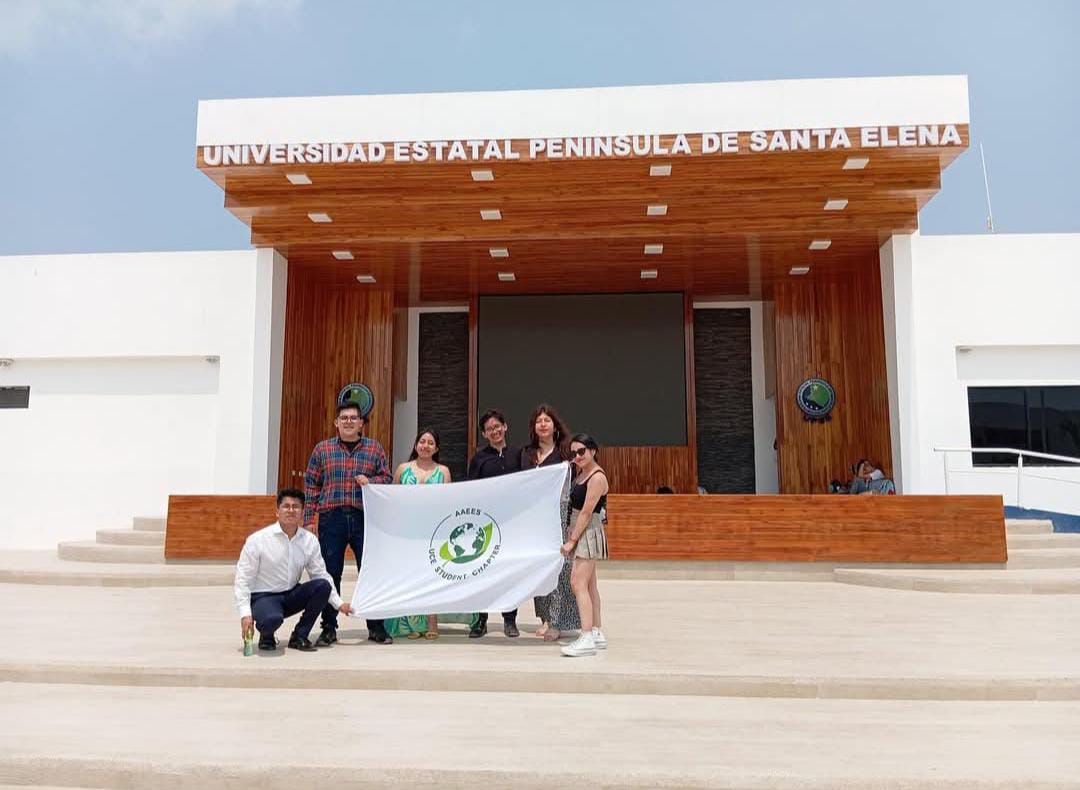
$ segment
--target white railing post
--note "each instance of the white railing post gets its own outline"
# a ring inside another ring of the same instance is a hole
[[[948,495],[949,491],[949,477],[948,456],[948,452],[943,452],[942,455],[943,461],[944,483],[945,494]]]
[[[1024,457],[1022,453],[1017,453],[1017,507],[1022,509],[1022,485],[1023,465]]]

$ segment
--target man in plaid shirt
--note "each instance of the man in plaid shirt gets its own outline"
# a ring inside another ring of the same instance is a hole
[[[362,562],[364,535],[363,487],[372,483],[390,483],[392,479],[384,449],[378,442],[361,435],[366,421],[355,404],[338,405],[335,426],[339,436],[318,442],[312,453],[304,477],[305,498],[304,527],[317,533],[324,562],[339,594],[344,563],[346,546],[352,547],[359,572]],[[328,646],[337,642],[337,610],[327,604],[322,615],[322,631],[316,642],[317,646]],[[368,640],[390,645],[393,641],[386,633],[383,621],[368,619]],[[316,513],[318,517],[317,531],[315,525]]]

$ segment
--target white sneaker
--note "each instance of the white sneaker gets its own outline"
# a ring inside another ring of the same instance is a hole
[[[583,633],[574,641],[561,649],[562,655],[570,657],[578,657],[595,655],[597,651],[597,647],[591,633]]]
[[[608,641],[600,629],[594,627],[591,633],[595,646],[597,650],[605,650],[608,646]]]

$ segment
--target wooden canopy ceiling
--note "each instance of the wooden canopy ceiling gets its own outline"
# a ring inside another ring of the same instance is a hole
[[[462,301],[478,294],[685,290],[700,298],[757,297],[774,282],[790,278],[792,266],[809,266],[814,277],[841,277],[855,266],[876,265],[879,245],[893,233],[909,233],[917,228],[917,212],[940,188],[940,171],[968,146],[968,127],[957,126],[963,145],[860,149],[858,129],[849,129],[852,149],[749,153],[743,144],[739,153],[567,160],[542,158],[487,162],[394,162],[339,164],[209,166],[200,148],[197,165],[224,190],[226,208],[250,227],[253,245],[275,247],[313,277],[351,287],[394,288],[397,303],[413,305]],[[651,165],[671,165],[670,176],[650,176]],[[850,158],[868,158],[863,169],[844,168]],[[293,184],[285,174],[305,174],[311,184]],[[480,212],[498,208],[501,220],[482,219]],[[812,240],[830,240],[828,249],[809,250]],[[840,210],[826,210],[826,201],[848,201]],[[491,170],[492,180],[473,180],[478,170]],[[666,214],[648,215],[647,206],[666,206]],[[327,213],[332,222],[314,222],[309,214]],[[645,254],[646,245],[662,245],[662,254]],[[357,275],[373,275],[375,284],[358,284]],[[656,269],[656,279],[642,279],[642,270]],[[515,281],[499,280],[498,273],[514,273]],[[352,260],[338,260],[333,252],[351,254]],[[492,257],[492,250],[506,250],[506,257]]]

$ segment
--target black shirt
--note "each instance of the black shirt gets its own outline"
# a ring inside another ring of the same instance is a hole
[[[559,444],[555,446],[545,459],[539,464],[532,463],[533,452],[531,448],[527,446],[522,448],[518,457],[518,468],[524,470],[546,466],[557,465],[568,459],[563,457]]]
[[[519,455],[517,450],[508,446],[501,453],[489,445],[477,452],[470,461],[467,472],[467,480],[490,478],[513,472],[519,471],[518,462]]]

